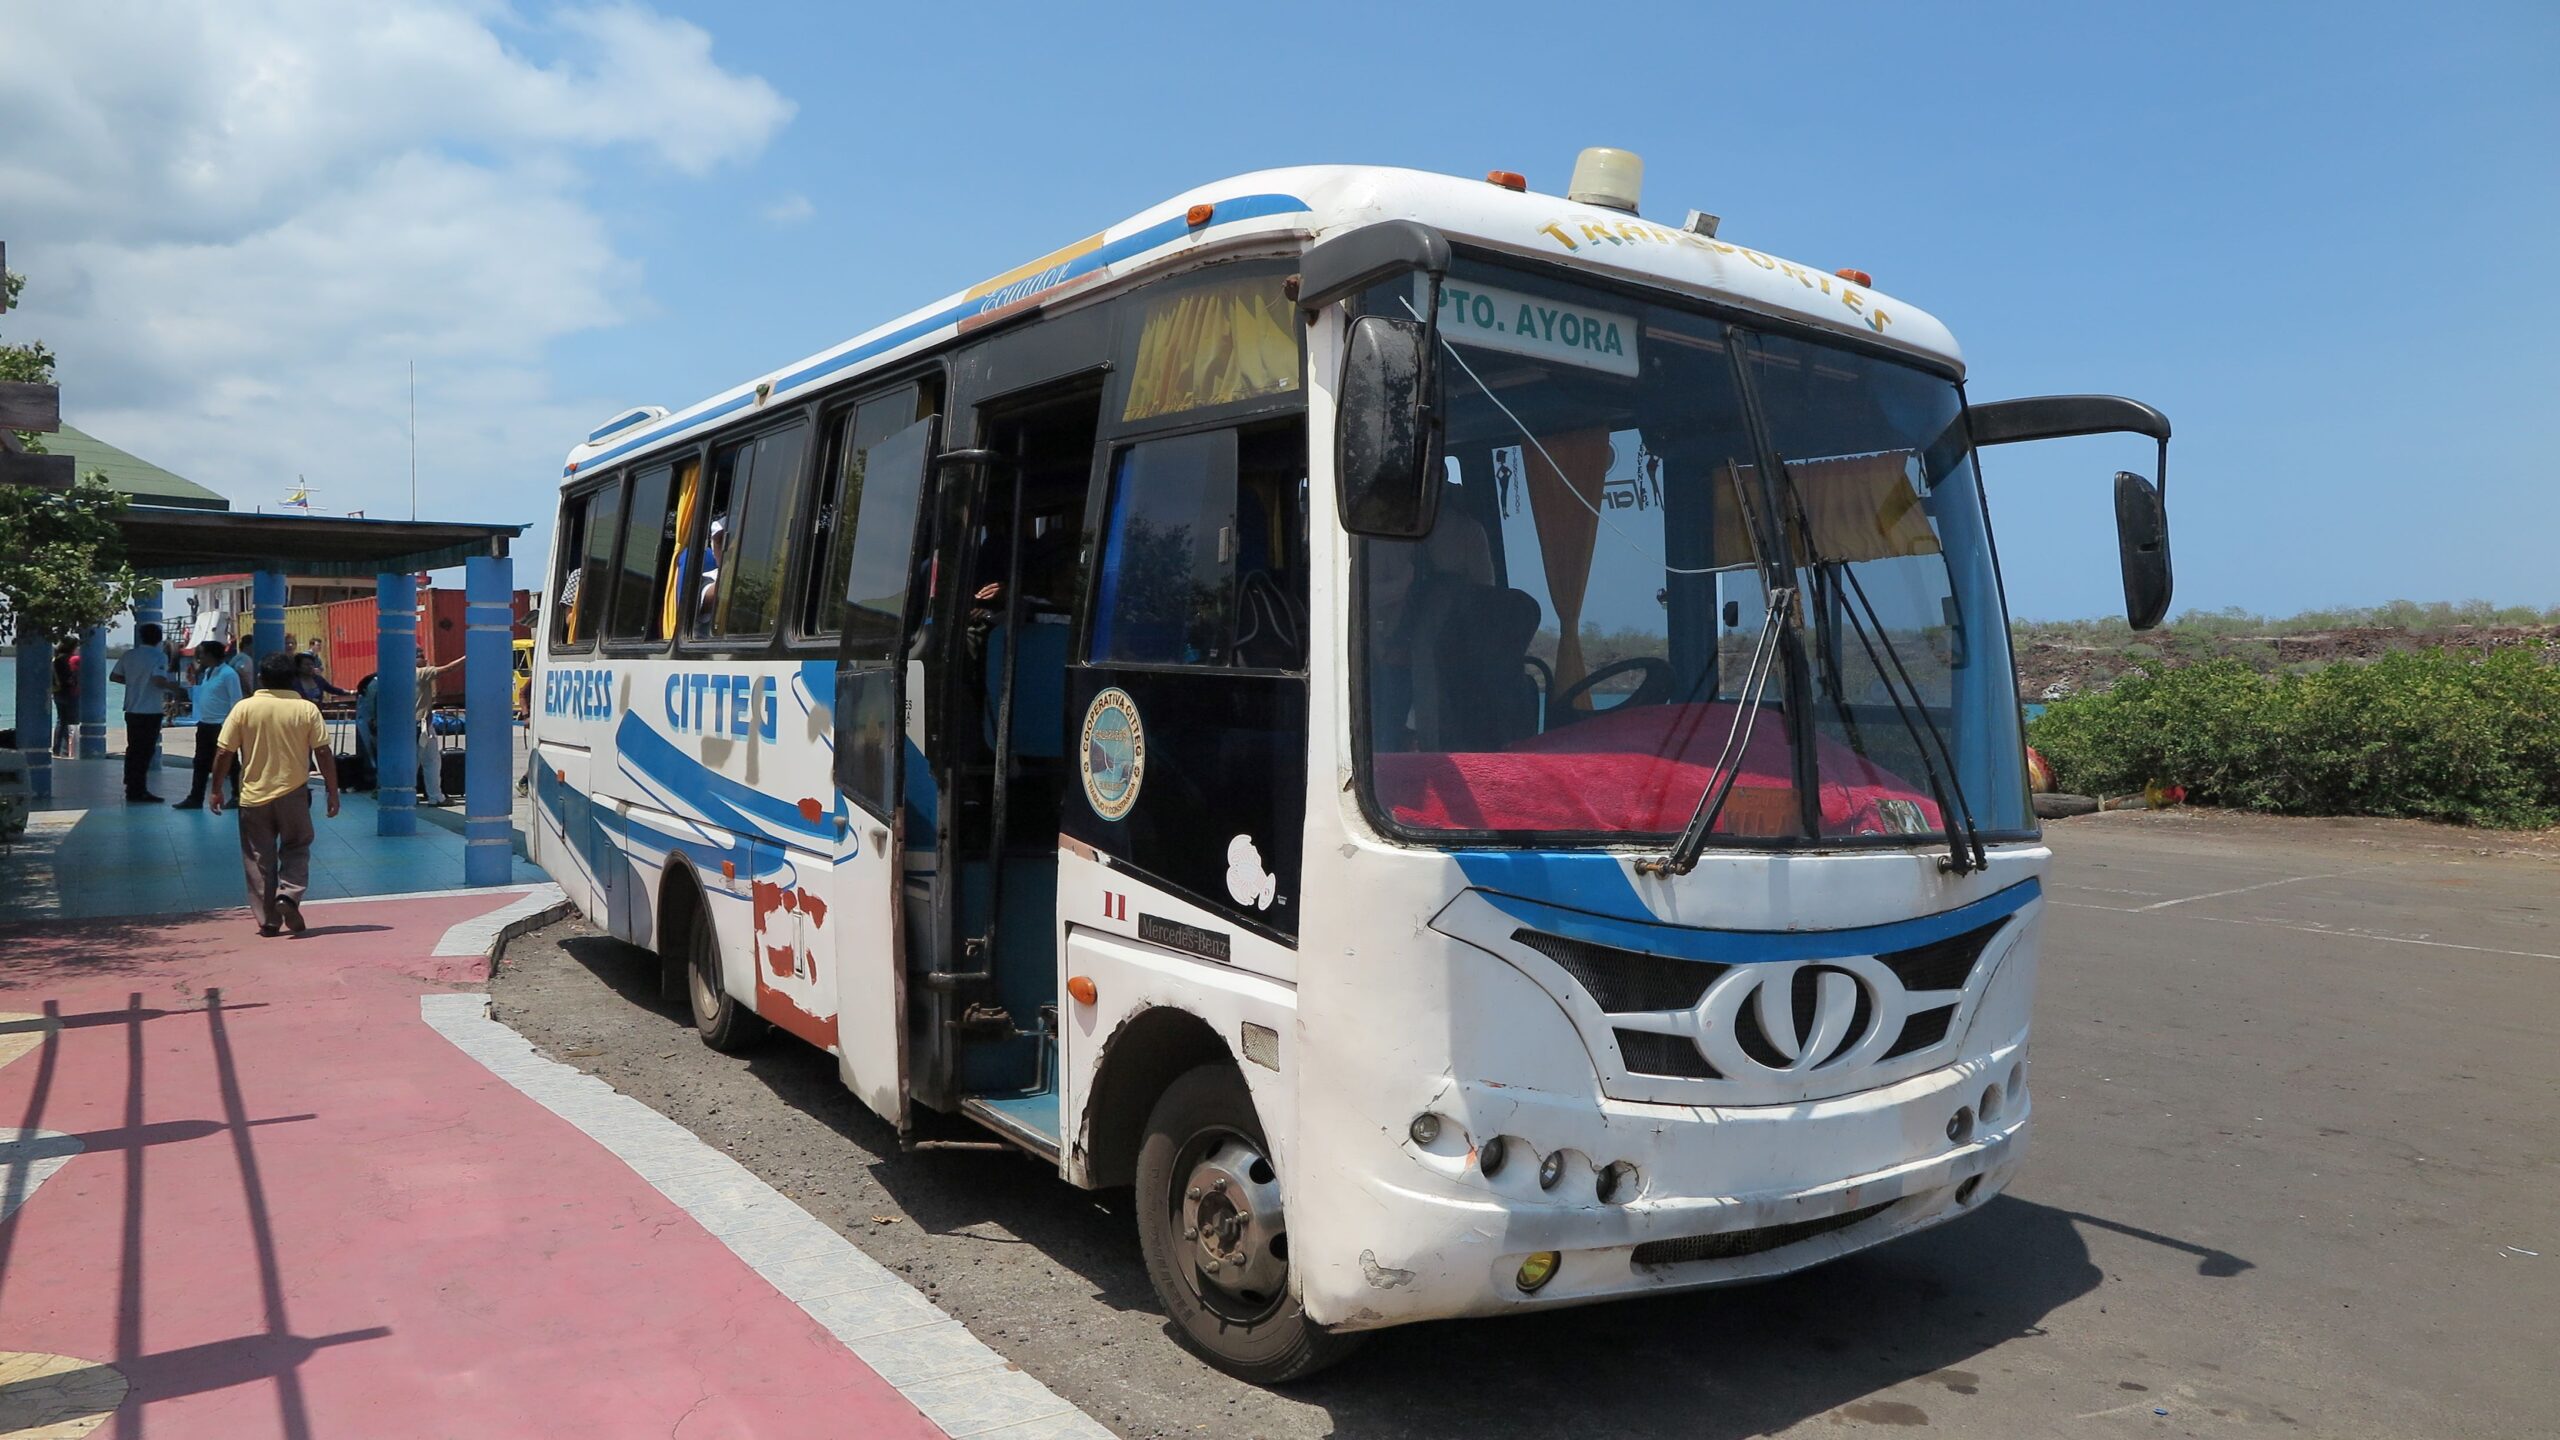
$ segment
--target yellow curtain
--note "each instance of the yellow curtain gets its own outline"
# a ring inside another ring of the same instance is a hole
[[[1167,295],[1148,304],[1123,417],[1135,421],[1295,390],[1298,383],[1297,329],[1278,277],[1265,276],[1208,285]]]
[[[661,622],[656,638],[665,639],[676,634],[679,623],[679,603],[686,571],[684,559],[692,535],[698,500],[699,465],[689,460],[680,467],[677,475],[678,495],[674,550],[669,554],[663,592]]]

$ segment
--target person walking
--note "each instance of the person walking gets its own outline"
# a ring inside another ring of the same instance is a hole
[[[416,673],[415,720],[418,737],[419,783],[427,806],[441,808],[449,802],[442,785],[441,754],[435,743],[431,722],[436,694],[436,683],[444,673],[462,665],[464,657],[460,655],[440,666],[430,666],[428,652],[420,646]]]
[[[227,648],[222,642],[208,640],[197,647],[199,681],[193,689],[195,743],[189,792],[174,809],[204,809],[208,779],[219,747],[220,727],[243,698],[238,668],[226,662]],[[238,791],[235,781],[233,797],[236,804]]]
[[[217,817],[224,807],[224,790],[236,766],[240,778],[239,839],[250,904],[260,936],[273,937],[286,930],[298,936],[307,928],[300,905],[308,883],[309,853],[315,834],[308,777],[315,763],[324,783],[327,817],[339,815],[341,798],[335,759],[319,709],[294,691],[296,659],[289,651],[268,657],[259,663],[260,691],[235,705],[221,728],[206,800]]]
[[[53,660],[53,694],[56,711],[56,721],[52,741],[52,752],[56,757],[69,758],[74,754],[79,718],[79,647],[76,639],[66,637],[57,645]]]
[[[134,643],[117,662],[111,673],[113,680],[123,686],[127,746],[124,762],[125,799],[129,804],[166,802],[148,788],[169,697],[183,688],[168,675],[168,659],[161,647],[162,626],[148,622],[137,626]]]

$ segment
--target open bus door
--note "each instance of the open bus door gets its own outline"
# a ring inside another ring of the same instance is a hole
[[[904,849],[913,803],[931,804],[930,796],[907,795],[907,644],[926,598],[917,584],[920,526],[937,425],[930,416],[876,444],[867,455],[855,516],[834,693],[834,767],[840,830],[830,910],[808,933],[833,929],[834,944],[817,946],[835,965],[837,1047],[845,1083],[876,1112],[903,1130],[908,1127],[906,948],[902,899]],[[928,846],[932,819],[921,820]]]

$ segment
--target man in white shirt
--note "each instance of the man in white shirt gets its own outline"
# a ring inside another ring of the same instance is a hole
[[[111,678],[123,687],[127,746],[124,769],[126,803],[164,803],[163,799],[150,791],[148,781],[154,764],[168,696],[184,689],[168,675],[168,659],[161,647],[163,628],[154,622],[138,625],[134,643],[112,668]]]

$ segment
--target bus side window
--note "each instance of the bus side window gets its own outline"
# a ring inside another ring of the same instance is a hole
[[[554,601],[549,629],[550,648],[555,651],[588,649],[594,644],[610,586],[613,549],[620,526],[621,477],[600,488],[592,488],[565,500],[559,522],[557,550],[558,564],[553,580]]]
[[[808,431],[806,424],[794,424],[714,452],[710,534],[694,633],[755,638],[771,634],[779,615],[786,553],[784,522],[800,472]]]
[[[905,659],[907,627],[920,597],[911,594],[917,573],[915,548],[936,424],[931,417],[913,422],[872,447],[855,517],[857,537],[850,548],[841,600],[845,628],[837,674],[835,759],[838,781],[846,794],[886,818],[905,749],[897,695]]]
[[[584,647],[594,639],[579,623],[578,608],[582,594],[592,493],[573,496],[564,501],[556,531],[555,550],[557,561],[552,582],[553,616],[549,637],[552,651]]]
[[[1123,448],[1114,456],[1111,500],[1103,538],[1090,653],[1094,663],[1179,665],[1291,670],[1304,666],[1307,580],[1303,417],[1277,423],[1143,441]]]
[[[661,602],[660,580],[674,546],[677,516],[672,506],[676,490],[676,467],[661,463],[636,472],[623,515],[620,560],[609,606],[605,613],[606,639],[617,642],[665,640],[670,633],[662,621],[667,609]],[[694,462],[686,460],[684,492],[690,493]]]
[[[932,399],[913,384],[884,394],[870,397],[831,418],[826,449],[814,488],[816,500],[809,513],[811,522],[800,527],[810,536],[803,555],[799,633],[812,638],[840,633],[844,599],[863,502],[865,474],[873,451],[884,441],[934,412]]]

